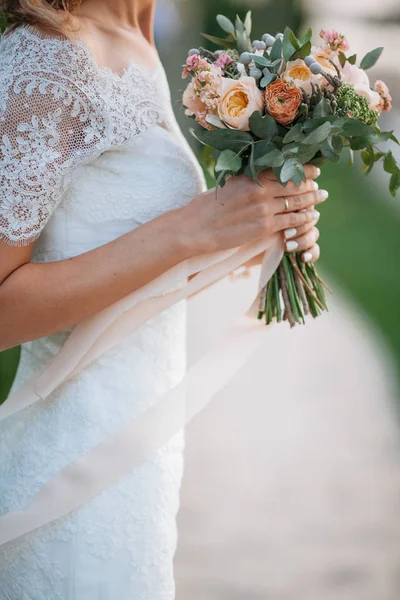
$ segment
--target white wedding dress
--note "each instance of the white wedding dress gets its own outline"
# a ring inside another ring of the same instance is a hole
[[[0,238],[14,245],[35,241],[32,260],[44,262],[67,259],[108,242],[167,211],[184,205],[205,188],[201,171],[175,121],[167,83],[161,64],[153,73],[132,63],[120,75],[96,65],[86,45],[55,38],[43,38],[33,28],[21,27],[2,38],[0,48]],[[179,504],[179,489],[182,472],[183,434],[177,434],[158,452],[156,459],[147,462],[68,516],[0,547],[0,600],[170,600],[175,596],[172,563],[177,540],[175,519]],[[186,319],[184,300],[157,316],[59,388],[44,402],[0,422],[0,515],[24,508],[53,476],[149,406],[150,398],[163,395],[183,378],[186,366]],[[70,332],[65,331],[24,345],[14,389],[18,387],[60,350]]]

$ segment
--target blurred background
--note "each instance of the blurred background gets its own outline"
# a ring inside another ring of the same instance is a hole
[[[398,600],[400,596],[400,448],[400,272],[400,198],[389,197],[387,176],[378,166],[368,178],[344,164],[325,166],[319,184],[330,191],[330,199],[321,209],[321,271],[335,293],[329,314],[292,332],[285,326],[271,326],[266,344],[226,390],[187,429],[186,468],[179,521],[179,544],[176,558],[177,600]],[[396,62],[400,51],[400,6],[396,0],[217,0],[187,1],[159,0],[156,27],[157,43],[169,77],[177,114],[185,134],[190,127],[179,102],[184,85],[179,75],[188,49],[204,43],[198,32],[221,34],[214,20],[217,12],[230,17],[253,10],[253,39],[259,39],[263,33],[282,31],[287,24],[300,33],[312,24],[317,41],[320,28],[336,28],[346,34],[354,50],[361,56],[376,46],[385,46],[385,53],[372,74],[388,83],[394,98],[394,110],[385,116],[384,129],[400,129],[400,63]],[[221,282],[191,304],[189,319],[192,358],[225,325],[213,319],[213,307],[226,292],[239,301],[247,280]],[[0,354],[0,398],[6,398],[18,361],[19,349]],[[210,304],[208,323],[199,322],[199,311]]]

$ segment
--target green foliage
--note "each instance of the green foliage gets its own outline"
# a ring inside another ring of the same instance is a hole
[[[283,58],[288,62],[296,52],[300,49],[300,45],[298,40],[296,36],[292,30],[288,27],[286,27],[284,32],[283,45]]]
[[[379,47],[367,53],[365,57],[361,60],[360,67],[365,70],[372,68],[377,62],[379,59],[384,49],[383,47]]]
[[[228,171],[233,173],[237,173],[241,169],[242,165],[242,161],[238,154],[230,150],[223,150],[219,156],[215,168],[215,170],[217,173],[221,171]]]
[[[233,34],[235,32],[235,28],[234,25],[231,20],[226,17],[226,16],[220,14],[218,15],[217,15],[216,19],[219,25],[225,32],[229,34]]]
[[[275,120],[268,114],[262,115],[261,111],[255,111],[250,118],[250,127],[253,134],[259,138],[263,140],[272,140],[278,135],[279,131],[278,126]]]

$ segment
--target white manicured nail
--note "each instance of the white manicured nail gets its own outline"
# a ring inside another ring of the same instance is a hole
[[[315,181],[313,181],[312,184],[312,186],[314,190],[318,190],[319,188],[319,186],[317,182]]]
[[[314,220],[318,220],[320,216],[320,213],[318,211],[314,210],[313,209],[312,214]]]
[[[329,195],[328,191],[326,190],[320,190],[318,193],[319,198],[322,199],[327,199]]]
[[[309,262],[311,261],[313,257],[311,253],[309,252],[303,254],[303,258],[304,262]]]
[[[298,247],[298,242],[294,241],[288,241],[286,244],[286,250],[290,252],[296,250]]]
[[[289,239],[296,236],[297,233],[297,229],[296,228],[292,228],[284,231],[285,238],[288,239]]]

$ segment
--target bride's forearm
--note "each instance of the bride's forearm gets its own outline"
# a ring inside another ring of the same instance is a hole
[[[91,316],[151,281],[172,267],[190,256],[192,249],[184,235],[179,211],[172,211],[105,245],[70,259],[49,263],[27,263],[12,271],[0,286],[0,350],[51,334],[76,324]]]

